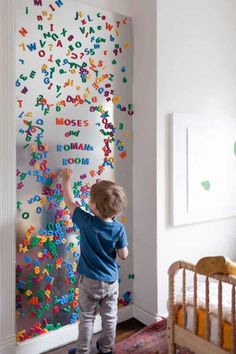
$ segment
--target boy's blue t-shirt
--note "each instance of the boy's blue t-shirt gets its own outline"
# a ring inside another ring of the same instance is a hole
[[[116,221],[108,222],[102,220],[97,217],[90,214],[77,207],[74,211],[72,221],[80,228],[80,256],[78,266],[79,273],[87,277],[101,281],[108,282],[113,282],[118,280],[118,266],[116,260],[116,250],[128,246],[127,236],[124,228],[122,224]]]

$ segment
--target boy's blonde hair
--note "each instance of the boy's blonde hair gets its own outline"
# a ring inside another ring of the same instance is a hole
[[[123,209],[127,207],[127,203],[128,201],[124,189],[120,186],[111,181],[106,180],[102,180],[95,184],[91,188],[90,197],[92,202],[96,205],[97,210],[98,210],[102,217],[107,218],[112,217],[120,213]]]

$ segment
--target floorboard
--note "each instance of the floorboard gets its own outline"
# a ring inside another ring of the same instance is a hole
[[[137,332],[145,326],[144,324],[133,318],[117,325],[116,342],[117,343],[118,343],[128,338]],[[76,346],[76,342],[74,342],[60,348],[47,352],[47,354],[67,354],[68,350]],[[93,354],[97,353],[97,352],[95,348],[97,339],[99,339],[100,334],[98,333],[93,336],[92,348],[93,347],[91,354]]]

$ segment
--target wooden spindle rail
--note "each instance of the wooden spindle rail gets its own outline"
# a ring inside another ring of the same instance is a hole
[[[232,324],[232,353],[235,354],[236,354],[236,327],[235,310],[235,285],[233,285],[232,288],[232,300],[231,298],[232,306],[231,318]]]
[[[193,304],[194,308],[194,333],[197,334],[198,328],[198,320],[197,303],[197,274],[198,273],[194,272],[194,297],[193,301],[194,300]]]
[[[223,326],[222,309],[222,281],[220,280],[218,284],[218,343],[219,347],[222,347],[223,341]]]
[[[205,303],[205,334],[206,340],[209,341],[210,337],[210,303],[209,299],[210,295],[209,288],[209,278],[210,277],[206,276],[205,283]]]
[[[182,300],[183,316],[184,327],[186,330],[187,324],[187,316],[186,299],[186,271],[187,270],[183,269],[182,274],[182,296],[183,294]]]

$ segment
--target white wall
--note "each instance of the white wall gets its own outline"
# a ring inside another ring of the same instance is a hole
[[[179,227],[169,227],[169,180],[170,176],[169,163],[169,113],[174,112],[182,113],[213,114],[236,117],[236,2],[232,0],[158,0],[157,15],[157,105],[158,109],[157,114],[157,229],[158,257],[158,310],[159,314],[166,312],[167,287],[167,271],[169,266],[173,261],[181,259],[193,262],[204,256],[222,254],[236,260],[236,218],[231,218]]]
[[[157,237],[156,233],[157,223],[156,216],[157,212],[156,207],[156,99],[156,0],[142,1],[144,0],[133,0],[133,20],[134,42],[134,87],[133,91],[135,112],[133,124],[134,129],[133,172],[133,231],[134,253],[134,271],[135,275],[134,290],[134,296],[135,300],[134,313],[135,317],[147,324],[153,322],[157,319],[158,310],[157,305]]]

